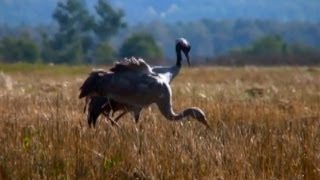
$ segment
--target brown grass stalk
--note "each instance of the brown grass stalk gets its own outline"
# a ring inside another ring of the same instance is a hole
[[[184,69],[177,79],[172,83],[174,109],[178,111],[189,106],[198,106],[206,112],[212,131],[208,130],[201,124],[193,120],[177,123],[166,121],[160,114],[154,105],[144,110],[139,123],[135,124],[129,114],[119,121],[120,129],[98,120],[97,129],[89,128],[82,112],[83,102],[77,99],[79,85],[86,75],[32,76],[32,72],[27,75],[14,72],[5,74],[12,80],[12,90],[0,85],[0,179],[195,179],[318,179],[320,175],[320,68],[308,68],[257,68],[253,67],[237,68],[204,68]]]

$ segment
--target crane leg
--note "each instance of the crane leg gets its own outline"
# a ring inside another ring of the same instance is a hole
[[[85,114],[86,111],[89,99],[89,97],[86,97],[85,99],[85,103],[83,111]]]
[[[112,125],[116,125],[114,124],[119,125],[117,123],[120,119],[120,118],[126,114],[127,112],[128,111],[124,111],[113,120],[111,122]]]
[[[135,123],[138,123],[139,121],[140,113],[142,109],[143,108],[133,108],[133,112]]]

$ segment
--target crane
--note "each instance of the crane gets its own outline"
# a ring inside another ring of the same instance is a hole
[[[88,113],[87,118],[90,128],[92,123],[94,127],[95,126],[97,119],[101,113],[109,119],[113,124],[118,121],[121,117],[127,113],[129,109],[128,109],[127,105],[120,103],[106,97],[97,96],[91,98],[88,104]],[[176,59],[176,63],[172,66],[157,66],[151,67],[151,70],[156,73],[161,74],[166,78],[169,83],[179,74],[182,64],[182,59],[181,52],[183,52],[185,56],[189,66],[190,66],[189,54],[191,47],[188,41],[184,38],[178,38],[175,43]],[[112,117],[116,111],[124,111],[114,119]],[[135,121],[137,122],[139,118],[140,113],[135,116]]]
[[[204,112],[200,108],[194,107],[187,108],[179,113],[175,113],[172,108],[172,92],[169,84],[169,80],[166,75],[158,74],[153,72],[151,67],[142,59],[129,58],[118,62],[114,67],[110,69],[110,72],[98,73],[90,74],[83,84],[80,88],[80,93],[79,98],[97,96],[106,96],[120,103],[128,105],[134,113],[135,117],[140,113],[141,109],[155,103],[163,116],[168,120],[173,121],[177,121],[182,120],[186,117],[192,117],[209,128]]]

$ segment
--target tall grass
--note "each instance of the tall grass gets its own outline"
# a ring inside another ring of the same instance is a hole
[[[8,64],[1,64],[0,62],[0,71],[7,73],[19,73],[28,74],[30,73],[42,75],[77,75],[82,74],[88,72],[91,68],[87,66],[81,66],[61,65],[57,65],[37,64],[22,63]]]
[[[154,105],[145,109],[138,124],[134,123],[130,114],[119,121],[120,128],[113,127],[100,119],[97,129],[89,128],[85,121],[85,116],[82,111],[84,103],[77,98],[79,86],[88,72],[55,76],[48,72],[43,71],[43,76],[33,75],[24,76],[18,73],[7,71],[6,76],[13,80],[13,89],[9,90],[1,85],[0,100],[0,179],[121,179],[316,179],[320,177],[320,68],[257,68],[253,67],[239,68],[224,68],[204,68],[184,69],[179,76],[172,84],[174,109],[178,111],[190,106],[197,106],[203,109],[213,130],[208,130],[201,124],[193,120],[175,123],[165,120]]]

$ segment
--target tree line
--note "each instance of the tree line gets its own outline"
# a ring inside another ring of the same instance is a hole
[[[112,63],[118,56],[125,57],[129,57],[135,55],[156,60],[161,59],[161,51],[151,36],[146,33],[135,33],[124,41],[122,46],[117,52],[110,44],[110,39],[120,30],[127,26],[123,19],[124,15],[124,11],[115,9],[105,0],[98,0],[95,9],[94,14],[90,14],[83,0],[68,0],[66,1],[59,1],[52,15],[53,18],[57,24],[57,28],[56,32],[50,34],[43,30],[39,31],[41,41],[37,44],[28,33],[24,32],[18,36],[14,35],[2,37],[0,43],[0,54],[2,62],[12,63],[22,61],[33,63],[39,62],[59,64],[105,64]]]
[[[240,66],[249,64],[252,65],[262,65],[266,66],[275,65],[320,65],[320,52],[318,48],[307,46],[303,44],[297,43],[288,43],[284,41],[282,37],[278,35],[270,35],[259,39],[253,42],[250,46],[242,48],[232,49],[228,54],[220,56],[211,61],[210,60],[210,64],[223,65],[229,65]]]
[[[33,63],[39,62],[43,63],[68,64],[109,64],[120,58],[134,56],[145,58],[151,63],[162,63],[163,59],[170,60],[174,59],[174,40],[179,37],[186,37],[192,45],[192,58],[194,63],[225,64],[319,64],[320,31],[319,27],[320,23],[296,22],[280,22],[260,20],[246,20],[224,21],[204,20],[193,22],[179,22],[172,24],[156,21],[146,24],[140,24],[128,26],[124,20],[125,13],[121,10],[113,8],[106,0],[98,0],[93,11],[89,11],[83,0],[67,0],[58,2],[52,16],[56,25],[32,27],[24,25],[18,28],[11,28],[4,25],[0,26],[0,62],[12,63],[22,61]],[[271,60],[266,57],[271,57]]]

